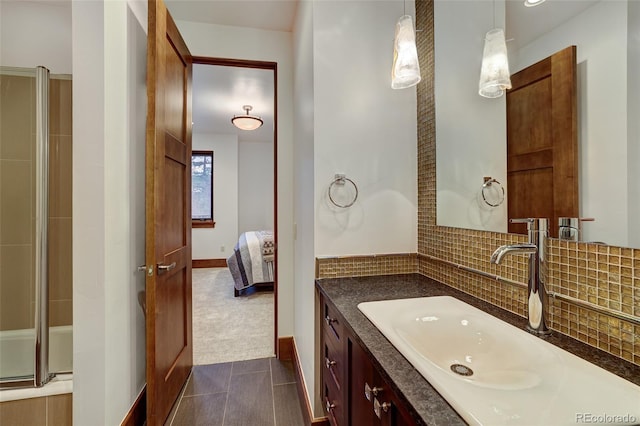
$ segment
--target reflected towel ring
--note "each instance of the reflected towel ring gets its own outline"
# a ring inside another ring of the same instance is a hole
[[[486,204],[492,207],[496,207],[500,206],[503,202],[505,197],[505,192],[504,188],[499,181],[494,178],[485,178],[485,182],[483,183],[481,191],[483,200]],[[496,203],[492,203],[488,201],[485,192],[486,189],[491,187],[494,183],[498,185],[501,191],[501,196]]]
[[[331,203],[337,207],[342,208],[347,208],[352,206],[356,201],[358,197],[358,190],[357,186],[353,181],[342,174],[336,174],[334,180],[329,186],[328,191],[328,195]],[[340,204],[335,201],[332,195],[332,188],[336,185],[340,186],[344,186],[347,181],[353,185],[355,192],[353,199],[351,202],[344,204]]]

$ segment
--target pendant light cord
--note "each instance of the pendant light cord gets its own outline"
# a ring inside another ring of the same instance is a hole
[[[496,13],[495,4],[495,0],[493,0],[493,28],[496,28]]]

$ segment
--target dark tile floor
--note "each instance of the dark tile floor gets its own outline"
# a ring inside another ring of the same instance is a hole
[[[184,390],[168,419],[165,426],[295,426],[303,426],[303,418],[296,388],[296,380],[292,361],[281,361],[275,358],[261,359],[200,366],[195,366]]]

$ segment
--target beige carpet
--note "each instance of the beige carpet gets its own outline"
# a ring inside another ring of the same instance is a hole
[[[204,365],[269,357],[274,355],[274,297],[272,291],[255,292],[249,295],[233,297],[233,280],[228,268],[194,268],[193,273],[193,321],[194,365]]]

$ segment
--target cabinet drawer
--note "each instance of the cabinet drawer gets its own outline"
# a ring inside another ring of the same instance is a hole
[[[344,424],[344,411],[342,393],[336,388],[330,375],[323,375],[323,400],[325,412],[332,426],[339,426]]]
[[[341,344],[344,332],[342,322],[334,307],[325,301],[323,301],[323,328],[328,340],[331,340],[337,345]]]
[[[327,336],[327,332],[325,332],[323,347],[323,356],[322,360],[323,366],[323,376],[330,377],[334,382],[338,391],[340,391],[344,382],[344,373],[345,369],[344,362],[344,354],[340,346],[336,347],[330,336]]]

